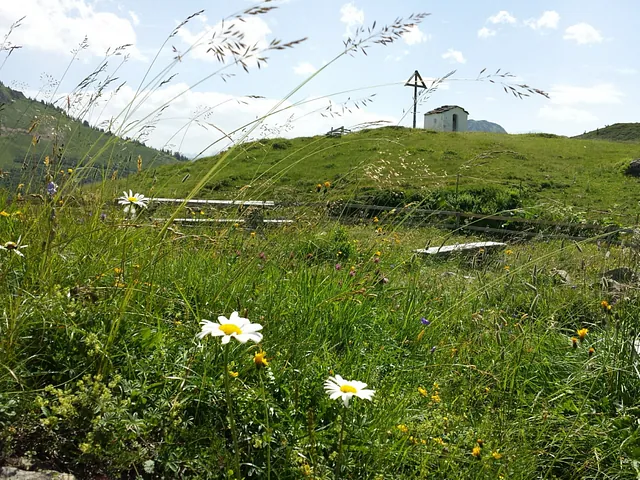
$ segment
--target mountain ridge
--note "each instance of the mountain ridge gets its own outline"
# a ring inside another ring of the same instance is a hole
[[[621,142],[640,142],[640,123],[617,123],[600,128],[572,137],[573,138],[582,139],[601,140]]]
[[[507,134],[508,132],[500,125],[496,123],[485,120],[479,120],[467,119],[467,131],[474,132],[483,132],[498,133]]]
[[[146,169],[163,165],[180,163],[189,160],[185,156],[177,152],[152,148],[138,140],[121,138],[109,131],[91,125],[85,120],[68,115],[62,108],[46,102],[29,98],[23,92],[11,88],[0,82],[0,187],[12,189],[21,184],[32,185],[31,192],[44,187],[45,183],[80,166],[75,178],[81,183],[128,175],[137,171],[141,168]],[[142,161],[139,167],[138,158]]]

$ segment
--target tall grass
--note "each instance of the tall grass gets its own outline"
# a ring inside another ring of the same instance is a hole
[[[309,210],[293,224],[276,229],[248,229],[233,225],[182,227],[170,221],[185,210],[173,208],[166,223],[153,222],[145,211],[131,220],[114,203],[108,178],[96,189],[82,189],[71,178],[64,185],[52,174],[40,180],[61,183],[57,193],[28,201],[2,197],[0,269],[0,452],[2,461],[26,456],[45,466],[74,472],[81,478],[221,478],[234,476],[268,478],[629,478],[638,470],[638,395],[636,278],[632,275],[602,284],[603,274],[615,267],[639,268],[634,250],[587,243],[534,242],[511,245],[508,249],[443,259],[417,258],[414,248],[466,238],[419,226],[410,228],[371,219],[349,227],[323,217],[323,209]],[[234,312],[264,326],[261,345],[232,342],[225,350],[216,338],[196,339],[200,321]],[[356,398],[349,409],[328,398],[322,383],[335,374],[365,382],[376,391],[372,403]],[[413,17],[372,34],[360,30],[338,58],[374,43],[390,42],[421,17]],[[193,197],[231,157],[223,155],[187,197]],[[263,349],[269,365],[258,368],[253,355]],[[162,76],[146,83],[158,89]],[[134,103],[123,114],[126,119],[137,108]],[[586,327],[582,340],[571,341]],[[28,247],[13,248],[18,239]],[[249,9],[247,15],[267,12]]]

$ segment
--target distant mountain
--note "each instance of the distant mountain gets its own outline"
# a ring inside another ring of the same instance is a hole
[[[609,125],[574,137],[572,138],[603,140],[623,142],[636,142],[640,141],[640,123],[615,123],[617,124]]]
[[[484,120],[476,120],[468,119],[467,124],[467,130],[474,132],[481,132],[502,133],[507,134],[506,130],[498,124]]]
[[[33,191],[43,187],[45,182],[45,173],[58,176],[72,168],[77,179],[82,182],[99,181],[104,178],[121,177],[138,171],[138,156],[142,157],[142,170],[189,160],[179,153],[154,149],[137,140],[119,138],[108,131],[90,126],[88,122],[74,118],[57,106],[28,98],[22,92],[9,88],[0,82],[0,187],[13,189],[20,183],[27,185],[31,183]]]

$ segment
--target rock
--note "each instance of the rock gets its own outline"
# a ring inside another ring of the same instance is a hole
[[[635,159],[631,161],[627,168],[625,172],[628,175],[636,177],[640,177],[640,157],[639,159]]]
[[[15,467],[2,467],[0,470],[0,479],[23,480],[75,480],[74,476],[70,474],[66,474],[48,470],[36,471],[28,471],[19,469]]]
[[[557,269],[553,268],[551,271],[552,276],[557,278],[563,283],[568,285],[572,285],[573,284],[569,275],[565,270]]]
[[[631,283],[636,281],[638,277],[637,273],[631,269],[627,267],[620,267],[604,272],[602,276],[607,279],[613,280],[617,282]]]

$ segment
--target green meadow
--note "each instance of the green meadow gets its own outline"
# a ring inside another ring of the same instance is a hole
[[[159,196],[184,198],[212,168],[224,159],[211,178],[198,192],[198,198],[236,198],[300,202],[314,202],[340,199],[380,205],[401,206],[411,203],[432,209],[472,211],[491,213],[520,208],[523,214],[538,218],[579,221],[608,219],[617,222],[633,222],[638,212],[637,179],[625,175],[625,169],[639,153],[638,143],[623,143],[577,139],[544,134],[508,135],[482,132],[446,133],[399,127],[384,127],[351,133],[338,138],[322,136],[290,139],[273,139],[243,143],[214,157],[204,158],[191,163],[150,169],[141,175],[123,179],[109,190],[115,195],[123,189],[138,186]],[[327,181],[331,183],[330,193],[316,187]]]
[[[165,233],[141,216],[134,222],[124,221],[119,211],[108,210],[106,220],[92,207],[55,211],[53,205],[23,206],[20,215],[1,218],[2,238],[29,242],[28,247],[2,251],[2,315],[0,402],[2,452],[5,458],[19,456],[86,478],[222,478],[237,475],[236,451],[242,478],[630,478],[635,474],[640,447],[638,417],[637,288],[624,281],[604,287],[602,273],[621,266],[637,268],[638,256],[632,249],[576,242],[516,242],[503,249],[444,258],[417,258],[412,249],[432,244],[470,240],[427,228],[390,228],[372,223],[347,227],[325,220],[254,232],[232,226],[223,228],[173,227]],[[235,311],[262,327],[262,341],[222,345],[219,337],[196,338],[203,318],[214,321]],[[322,384],[333,374],[367,383],[375,392],[371,401],[354,397],[347,409],[340,400],[330,400]],[[254,358],[263,351],[268,365]]]

